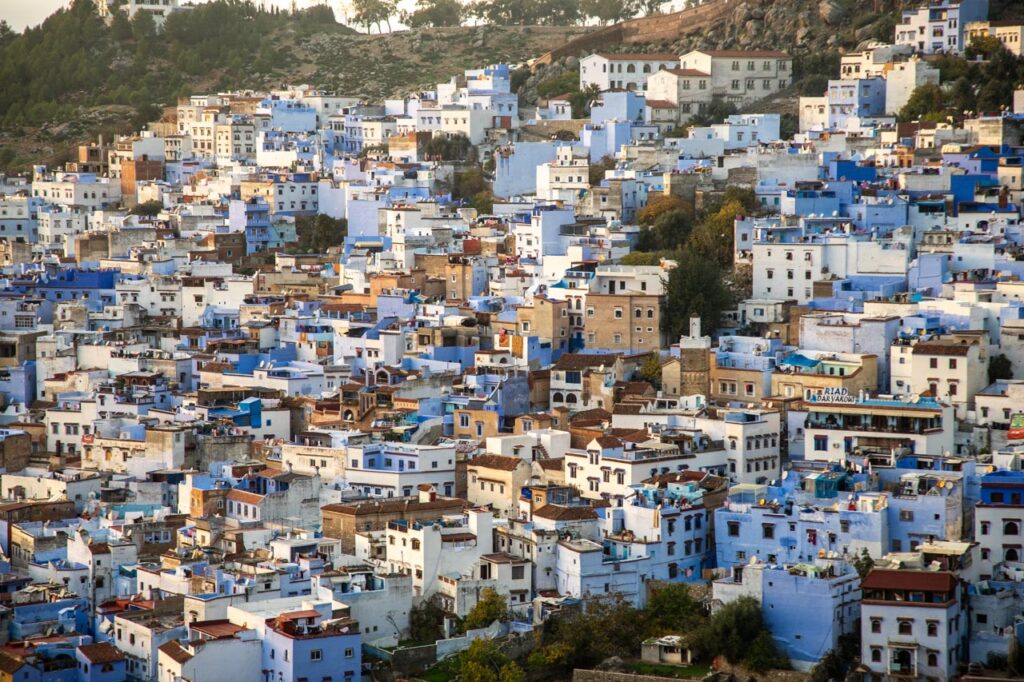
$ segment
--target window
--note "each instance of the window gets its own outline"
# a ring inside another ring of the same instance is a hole
[[[774,539],[774,534],[775,526],[772,524],[763,524],[762,530],[764,539]]]
[[[871,652],[871,660],[876,663],[880,663],[882,658],[882,652],[881,648],[876,647],[872,647]]]
[[[871,618],[871,633],[881,633],[881,629],[882,621],[880,618]]]
[[[310,661],[318,661],[322,660],[322,650],[318,649],[314,649],[310,651]]]
[[[913,619],[900,619],[898,622],[898,631],[900,635],[913,635]]]
[[[929,367],[934,369],[938,367],[938,359],[933,357],[929,359]]]
[[[912,510],[901,510],[899,515],[900,521],[912,522],[914,519],[914,514]]]
[[[728,537],[738,537],[739,535],[740,526],[739,522],[734,521],[730,521],[728,524]]]
[[[938,621],[927,621],[927,635],[933,637],[938,635],[938,628],[939,624]]]
[[[350,659],[354,657],[354,650],[351,648],[346,648],[344,652],[344,656],[346,659]]]

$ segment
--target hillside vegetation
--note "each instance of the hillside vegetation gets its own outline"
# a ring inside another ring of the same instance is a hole
[[[174,104],[178,97],[196,92],[243,88],[264,88],[303,83],[370,100],[397,95],[443,82],[465,69],[500,61],[521,62],[590,30],[583,27],[453,27],[425,28],[379,35],[362,34],[337,23],[325,6],[292,14],[261,10],[250,2],[219,0],[171,15],[159,34],[149,16],[141,12],[133,22],[120,15],[109,27],[97,16],[92,0],[76,0],[70,7],[54,14],[41,25],[17,35],[0,21],[0,170],[23,170],[33,163],[61,163],[75,143],[99,133],[127,132],[159,117],[161,107]]]

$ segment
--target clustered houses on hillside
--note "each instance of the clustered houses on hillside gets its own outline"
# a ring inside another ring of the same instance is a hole
[[[307,88],[193,95],[138,134],[82,147],[73,163],[0,179],[0,600],[4,640],[0,670],[18,680],[357,680],[365,655],[408,639],[412,608],[432,599],[451,620],[469,615],[490,587],[508,603],[516,630],[528,630],[559,609],[611,594],[642,607],[655,581],[709,584],[712,609],[749,595],[760,601],[766,625],[794,667],[807,670],[850,634],[860,635],[860,670],[873,679],[951,679],[963,665],[1016,651],[1024,618],[1024,227],[1024,110],[969,117],[963,124],[895,121],[914,89],[941,77],[926,55],[962,51],[973,38],[994,37],[1019,54],[1021,29],[989,23],[984,0],[960,0],[904,11],[892,44],[872,43],[844,57],[825,98],[801,98],[800,131],[788,138],[777,113],[740,113],[672,138],[664,135],[723,100],[750,110],[791,83],[792,59],[783,52],[595,53],[580,60],[580,85],[597,87],[588,117],[557,95],[535,110],[520,107],[507,64],[469,70],[428,91],[375,104]],[[675,260],[622,264],[645,236],[638,216],[658,203],[710,206],[734,186],[752,190],[751,208],[734,219],[732,261],[752,273],[749,294],[710,328],[694,317],[681,337],[667,337],[684,315],[670,301]],[[472,155],[484,161],[491,196],[453,198]],[[129,2],[127,12],[180,9],[169,2]]]

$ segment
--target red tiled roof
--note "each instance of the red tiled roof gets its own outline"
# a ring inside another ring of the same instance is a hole
[[[533,516],[558,521],[596,519],[597,515],[593,508],[585,506],[565,506],[549,504],[534,511]]]
[[[766,50],[752,50],[748,51],[742,50],[699,50],[697,51],[715,57],[752,58],[774,57],[775,58],[789,58],[788,54],[782,51]]]
[[[680,77],[710,77],[710,74],[694,69],[673,68],[665,70],[667,72]]]
[[[956,578],[952,573],[931,571],[875,569],[870,572],[862,582],[862,589],[874,589],[911,590],[933,592],[952,592],[956,585]]]
[[[92,663],[95,664],[110,663],[124,660],[124,656],[121,651],[109,643],[105,642],[101,642],[81,646],[77,649]]]
[[[513,471],[521,465],[524,464],[524,460],[518,457],[487,454],[476,456],[467,462],[467,467],[478,467],[506,471]]]
[[[595,55],[614,61],[669,61],[678,62],[679,55],[668,53],[619,53],[599,52]]]

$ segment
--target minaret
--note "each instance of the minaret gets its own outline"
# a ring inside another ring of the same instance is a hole
[[[694,316],[690,318],[689,334],[681,337],[679,342],[681,366],[680,382],[682,395],[692,395],[699,394],[708,397],[710,388],[710,357],[711,341],[710,336],[701,336],[701,321],[699,317]]]

